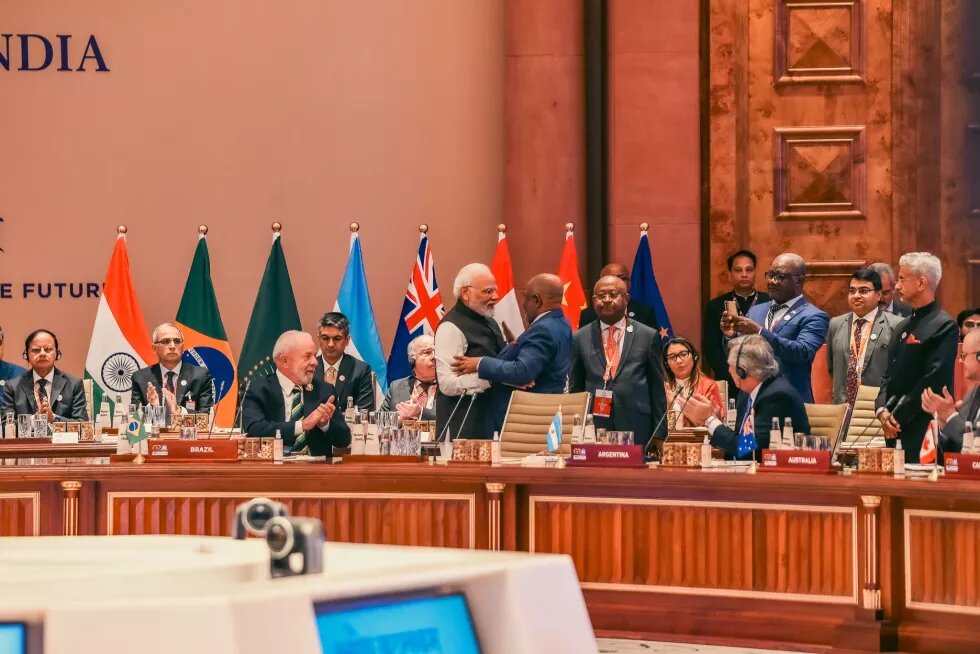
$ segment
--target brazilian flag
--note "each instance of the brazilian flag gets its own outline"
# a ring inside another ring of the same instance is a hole
[[[202,233],[199,238],[176,317],[176,321],[183,334],[185,341],[184,361],[207,368],[214,379],[215,425],[221,427],[231,427],[235,417],[238,386],[232,352],[220,314],[211,276],[211,266],[206,236]]]

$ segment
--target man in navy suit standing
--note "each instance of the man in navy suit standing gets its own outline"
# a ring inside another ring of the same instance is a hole
[[[497,410],[497,428],[501,423],[509,400],[510,386],[540,393],[561,393],[565,391],[568,374],[572,364],[573,346],[572,330],[562,311],[564,289],[560,278],[552,274],[540,274],[528,281],[522,308],[530,325],[514,344],[507,346],[495,357],[456,357],[453,371],[457,374],[478,373],[479,378],[502,385],[498,391],[500,396],[495,403]]]
[[[769,343],[779,363],[782,374],[796,390],[804,402],[813,402],[811,379],[812,364],[817,351],[825,341],[829,325],[829,315],[809,303],[803,296],[803,287],[806,274],[806,264],[801,256],[791,253],[785,253],[776,257],[765,275],[771,300],[767,302],[753,306],[746,316],[730,316],[726,313],[722,314],[721,328],[726,337],[730,338],[737,334],[759,334]]]

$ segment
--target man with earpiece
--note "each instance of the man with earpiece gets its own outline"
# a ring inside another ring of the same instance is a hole
[[[412,369],[412,375],[393,381],[379,411],[386,412],[397,411],[401,419],[435,420],[435,410],[434,406],[437,389],[435,364],[434,341],[432,336],[424,334],[413,339],[408,345],[408,359]]]
[[[54,363],[62,357],[56,334],[44,329],[38,329],[27,336],[23,355],[29,366],[28,372],[4,385],[2,411],[14,411],[16,415],[29,414],[42,414],[47,416],[49,422],[62,421],[88,421],[84,388],[81,380],[57,369]]]
[[[756,335],[738,337],[731,342],[728,357],[729,371],[740,393],[737,402],[736,430],[731,429],[715,416],[715,408],[710,399],[698,393],[694,394],[684,408],[684,415],[692,424],[705,426],[709,432],[711,445],[724,451],[727,459],[746,459],[752,456],[761,461],[761,450],[769,447],[769,431],[774,417],[782,421],[790,417],[795,430],[804,433],[810,433],[810,426],[803,401],[794,387],[779,372],[779,367],[772,348],[763,336]]]

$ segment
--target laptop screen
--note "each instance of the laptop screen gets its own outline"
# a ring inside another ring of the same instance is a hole
[[[420,654],[480,654],[480,648],[465,596],[461,593],[439,595],[378,597],[354,602],[324,603],[315,605],[316,621],[322,652],[333,654],[371,654],[391,652],[410,652]]]

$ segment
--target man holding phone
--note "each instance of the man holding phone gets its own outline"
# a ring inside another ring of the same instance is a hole
[[[727,257],[728,276],[733,288],[729,291],[711,299],[707,304],[704,312],[703,333],[702,340],[705,360],[715,379],[728,382],[729,388],[735,387],[728,371],[727,356],[727,341],[720,328],[721,315],[727,310],[730,315],[745,316],[753,305],[765,303],[770,299],[767,293],[756,290],[756,254],[746,249],[742,249]]]

